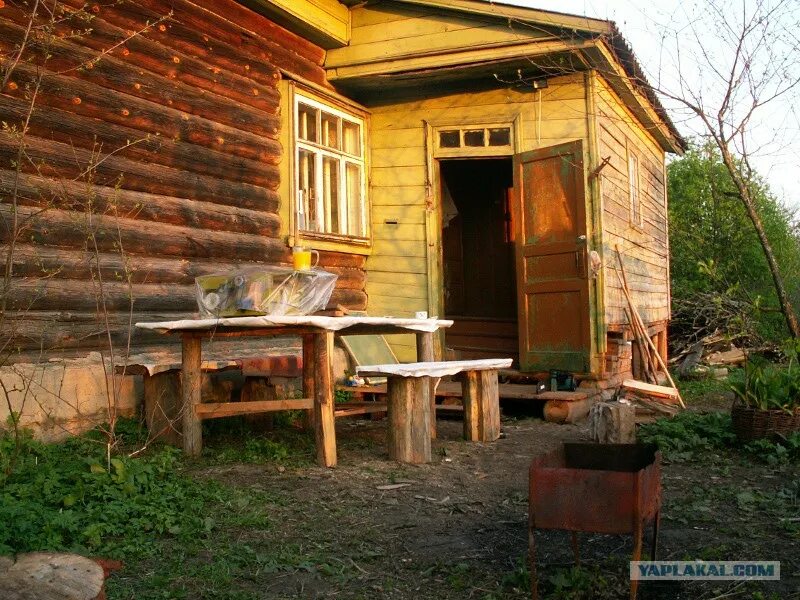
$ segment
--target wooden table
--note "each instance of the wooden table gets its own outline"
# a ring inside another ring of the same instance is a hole
[[[202,449],[201,423],[203,419],[279,410],[312,409],[317,456],[319,466],[334,467],[337,463],[334,409],[334,384],[332,374],[333,335],[338,332],[348,335],[386,335],[415,333],[418,361],[435,361],[433,335],[438,328],[451,326],[453,321],[430,319],[405,319],[385,317],[310,317],[247,317],[187,320],[166,322],[136,323],[137,327],[180,336],[182,341],[182,401],[183,449],[190,456],[198,456]],[[301,337],[303,351],[303,399],[243,402],[202,403],[201,388],[202,341],[215,338],[268,338],[285,336]],[[430,435],[435,438],[435,409],[429,423]],[[427,390],[428,402],[436,402],[431,390]]]

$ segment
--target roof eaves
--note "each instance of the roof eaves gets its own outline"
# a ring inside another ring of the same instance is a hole
[[[680,133],[664,107],[654,89],[648,80],[632,49],[614,21],[608,21],[611,25],[611,33],[603,38],[607,46],[623,68],[631,85],[646,97],[659,117],[669,129],[681,150],[685,151],[688,147],[688,143]]]

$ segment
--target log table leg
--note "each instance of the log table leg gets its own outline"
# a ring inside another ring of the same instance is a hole
[[[416,464],[431,462],[431,440],[430,429],[433,418],[429,396],[431,384],[431,377],[409,377],[389,376],[387,385],[388,399],[388,430],[387,434],[389,458],[395,461]]]
[[[434,334],[431,332],[416,332],[417,360],[420,362],[431,362],[435,361],[434,343]],[[431,439],[436,439],[436,406],[435,385],[436,383],[434,378],[425,378],[428,380],[430,409],[430,431]]]
[[[464,438],[470,441],[490,442],[499,439],[500,433],[498,370],[485,370],[483,371],[467,371],[462,374],[462,397],[464,409]]]
[[[195,409],[201,402],[201,386],[202,382],[201,363],[201,354],[202,342],[201,338],[185,334],[182,338],[182,418],[183,448],[185,453],[190,456],[199,456],[202,449],[202,429],[201,420],[198,416]]]
[[[314,358],[313,367],[304,365],[304,370],[309,367],[313,368],[315,393],[314,398],[314,422],[317,458],[317,462],[320,466],[335,467],[337,462],[334,405],[334,396],[331,358],[333,346],[333,332],[313,333]]]

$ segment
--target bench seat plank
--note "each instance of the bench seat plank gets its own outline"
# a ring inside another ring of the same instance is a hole
[[[483,359],[477,360],[430,362],[424,362],[392,364],[357,366],[357,375],[371,377],[390,376],[411,377],[442,377],[455,375],[467,371],[499,370],[510,367],[513,359]]]

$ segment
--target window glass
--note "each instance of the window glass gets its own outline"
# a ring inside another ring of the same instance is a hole
[[[631,153],[628,160],[629,192],[631,215],[631,220],[634,225],[641,225],[642,221],[639,188],[639,166],[638,157]]]
[[[362,169],[360,165],[348,161],[346,164],[346,185],[348,204],[348,208],[347,212],[348,222],[347,233],[352,236],[361,237],[365,235],[363,228],[363,221],[364,217],[362,197]]]
[[[333,149],[341,149],[340,142],[339,129],[340,119],[337,117],[323,112],[321,118],[322,139],[321,143],[326,146]]]
[[[357,124],[343,119],[342,124],[342,133],[343,147],[344,151],[350,154],[361,156],[361,127]]]
[[[333,233],[343,233],[340,228],[340,192],[339,188],[340,160],[333,157],[323,156],[323,166],[322,170],[323,176],[323,198],[326,214],[326,231]]]
[[[484,129],[478,129],[476,130],[466,130],[464,133],[464,145],[470,147],[484,147]]]
[[[447,148],[456,148],[460,147],[460,130],[447,130],[445,131],[440,131],[440,147]]]
[[[299,104],[298,109],[298,134],[299,138],[305,140],[313,142],[318,142],[317,131],[317,120],[318,110],[307,105]]]
[[[489,129],[489,146],[506,146],[510,145],[510,128],[506,127],[504,128],[497,128]]]
[[[301,229],[312,231],[319,231],[317,223],[316,196],[315,198],[316,182],[316,174],[315,157],[313,153],[306,150],[300,149],[298,152],[298,189],[301,193],[298,196],[298,222]]]

